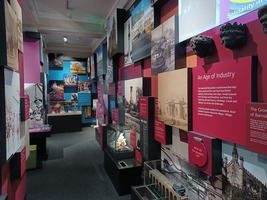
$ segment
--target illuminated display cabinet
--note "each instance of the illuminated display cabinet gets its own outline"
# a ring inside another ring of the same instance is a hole
[[[110,152],[114,159],[121,159],[134,157],[134,150],[132,146],[130,144],[130,131],[129,127],[126,126],[114,125],[115,124],[111,125],[111,123],[108,127],[107,136],[107,148],[109,152]]]

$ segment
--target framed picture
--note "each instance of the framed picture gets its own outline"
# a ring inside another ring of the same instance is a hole
[[[85,106],[83,107],[84,117],[87,118],[91,118],[92,114],[92,110],[91,106]]]
[[[183,130],[188,132],[189,121],[191,114],[188,110],[190,103],[188,96],[190,88],[189,79],[191,70],[186,68],[163,73],[158,74],[158,120],[166,124]]]
[[[267,178],[266,168],[267,168],[266,156],[248,151],[245,147],[232,143],[224,141],[222,143],[222,157],[223,163],[222,167],[223,185],[223,199],[228,199],[234,196],[236,200],[237,199],[244,199],[244,194],[246,195],[246,199],[267,199],[267,184],[266,186]],[[261,187],[255,187],[259,185]]]
[[[67,86],[76,86],[77,84],[78,77],[77,74],[64,74],[63,77],[64,75],[63,79],[64,77],[64,85]]]
[[[44,89],[43,84],[37,83],[25,83],[24,86],[25,93],[29,96],[30,104],[30,111],[29,109],[30,115],[30,128],[39,128],[43,126],[45,118],[44,113],[44,107],[43,100],[44,102],[43,95],[43,91]]]
[[[154,28],[154,10],[151,6],[151,0],[141,0],[137,6],[133,9],[131,13],[132,15],[132,50],[132,58],[133,62],[136,62],[149,56],[150,56],[151,52],[151,32]]]
[[[51,80],[49,82],[49,86],[48,90],[49,98],[50,101],[64,101],[64,83],[63,81]]]
[[[119,53],[124,53],[124,36],[123,38],[124,30],[124,17],[126,13],[126,11],[122,9],[120,9],[116,8],[109,18],[107,24],[107,41],[108,57],[110,58]]]
[[[78,81],[78,92],[90,92],[91,90],[91,83],[88,81]]]
[[[160,25],[151,32],[151,73],[154,75],[163,72],[175,70],[175,49],[176,39],[175,41],[176,31],[175,33],[176,24],[178,21],[177,17],[173,16],[162,24]]]
[[[19,67],[18,64],[18,32],[17,21],[17,17],[15,13],[8,2],[9,1],[1,1],[0,6],[0,10],[2,11],[1,15],[1,19],[3,19],[3,22],[1,22],[0,27],[2,31],[1,36],[2,44],[6,44],[0,46],[0,65],[2,65],[17,71]]]
[[[78,101],[78,93],[72,93],[71,96],[71,100],[74,101]]]
[[[149,86],[150,82],[150,79],[146,78],[134,78],[136,79],[132,79],[124,81],[123,82],[123,86],[124,90],[122,100],[125,111],[125,125],[129,126],[132,129],[138,132],[140,132],[140,97],[143,96],[149,96],[151,91],[148,91],[144,89],[151,86]],[[118,90],[118,95],[122,92]],[[119,102],[121,100],[118,100],[118,104]]]
[[[101,43],[96,50],[97,63],[98,63],[103,60],[103,46]]]
[[[95,79],[96,77],[95,61],[95,54],[92,54],[90,59],[91,63],[91,70],[90,77],[91,79]]]
[[[70,73],[73,74],[86,74],[87,63],[86,62],[72,61],[70,63]]]
[[[108,83],[113,83],[114,79],[113,81],[113,60],[112,59],[108,59],[107,62],[107,66],[106,81]]]
[[[87,62],[87,73],[90,73],[91,71],[91,62],[90,57],[88,57]]]
[[[124,24],[124,66],[127,66],[132,64],[133,63],[132,58],[132,18],[130,17]]]
[[[48,53],[49,68],[52,69],[58,69],[63,70],[63,54],[61,53]]]
[[[21,145],[20,136],[20,87],[19,74],[10,70],[5,68],[4,70],[5,86],[5,94],[1,96],[3,96],[5,100],[5,130],[1,130],[1,136],[2,144],[0,150],[1,148],[1,163],[2,163],[8,160],[17,150],[20,146]],[[2,70],[1,73],[3,72]]]

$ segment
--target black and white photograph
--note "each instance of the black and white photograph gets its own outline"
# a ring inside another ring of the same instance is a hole
[[[158,76],[158,120],[166,124],[183,130],[188,132],[188,68],[181,69],[162,73],[161,72]]]
[[[131,43],[132,39],[132,18],[130,17],[124,24],[124,66],[128,66],[132,64],[133,64],[132,57],[132,41]]]
[[[107,69],[106,78],[105,76],[106,83],[113,83],[113,60],[111,59],[107,59]]]
[[[125,118],[125,124],[135,131],[140,132],[140,119],[139,112],[140,98],[143,94],[143,79],[141,78],[135,78],[137,79],[132,79],[124,81],[124,98]]]
[[[6,69],[4,70],[5,76],[5,98],[6,106],[5,104],[6,120],[6,153],[5,157],[7,161],[16,151],[17,151],[21,144],[20,137],[20,83],[19,74],[10,70]]]
[[[162,24],[160,25],[151,32],[151,72],[153,75],[157,75],[159,73],[174,70],[175,68],[175,18],[174,16]]]
[[[24,84],[25,93],[29,95],[30,101],[30,128],[38,128],[43,127],[44,121],[45,116],[44,116],[43,97],[43,85],[39,83],[28,83]]]
[[[10,67],[15,70],[18,70],[19,66],[18,65],[18,40],[17,22],[17,18],[15,13],[8,2],[9,1],[5,1],[5,13],[6,33],[6,48],[7,56],[6,54],[7,60],[6,66]]]
[[[107,41],[108,57],[112,57],[115,53],[117,50],[117,10],[115,10],[111,15],[107,22]]]

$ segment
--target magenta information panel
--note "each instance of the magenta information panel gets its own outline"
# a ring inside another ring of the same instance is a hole
[[[205,66],[201,66],[193,68],[193,131],[194,131],[225,140],[244,145],[246,144],[246,127],[245,123],[246,117],[246,103],[251,101],[252,81],[252,57],[246,57]]]
[[[118,81],[118,92],[117,90],[118,96],[123,96],[123,82],[122,81]]]
[[[205,136],[205,135],[194,132],[188,132],[188,145],[189,163],[190,163],[197,168],[211,176],[216,175],[221,173],[221,168],[220,170],[221,164],[221,140],[219,140],[213,137]]]
[[[112,119],[113,123],[118,124],[119,124],[119,112],[118,108],[113,108],[112,111]]]
[[[148,97],[142,97],[144,96],[140,97],[140,117],[145,118],[147,119],[149,114],[148,113]]]
[[[25,120],[28,120],[30,116],[30,100],[29,95],[28,95],[23,96],[25,97]]]
[[[247,106],[247,122],[246,120],[247,128],[247,146],[246,144],[247,149],[263,154],[267,155],[267,103],[248,103]]]
[[[98,103],[102,104],[102,100],[103,102],[102,97],[102,85],[100,84],[97,85],[98,93]]]

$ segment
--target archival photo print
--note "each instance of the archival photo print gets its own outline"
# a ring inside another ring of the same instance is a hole
[[[111,57],[116,53],[117,49],[117,9],[115,9],[115,10],[112,14],[108,20],[107,25],[107,43],[108,53],[108,57]]]
[[[4,74],[5,72],[5,98],[6,106],[5,104],[6,120],[6,143],[2,142],[4,148],[6,148],[6,153],[5,157],[7,161],[16,151],[17,151],[21,144],[20,137],[20,87],[19,74],[10,70],[6,69],[5,69]]]
[[[151,32],[151,71],[154,76],[155,75],[162,72],[170,71],[175,69],[175,15],[168,20],[162,24],[160,25]]]
[[[224,141],[222,144],[222,152],[223,166],[222,170],[223,178],[223,199],[236,200],[263,200],[267,199],[267,156],[255,153],[247,150],[243,147],[234,143]]]
[[[193,200],[222,200],[222,175],[213,176],[209,176],[203,172],[197,169],[181,157],[179,156],[180,152],[176,151],[173,147],[176,140],[173,140],[173,145],[162,145],[161,152],[161,161],[162,159],[161,171],[169,180],[174,181],[179,180],[180,185],[185,189],[185,194],[188,198],[186,199]]]
[[[158,120],[166,124],[183,130],[188,131],[188,68],[183,68],[185,69],[181,69],[168,72],[160,73],[158,76]]]
[[[17,25],[17,18],[13,10],[9,4],[8,1],[5,1],[5,13],[6,31],[6,40],[7,48],[6,46],[7,56],[6,54],[7,60],[7,66],[10,67],[15,70],[18,70],[18,48]]]
[[[130,17],[124,24],[124,66],[127,66],[133,63],[132,58],[132,18]]]
[[[143,79],[141,78],[135,78],[137,79],[132,79],[124,81],[124,98],[123,103],[124,101],[125,115],[125,124],[135,131],[140,132],[140,118],[139,114],[140,112],[139,108],[140,102],[140,98],[143,94]]]
[[[43,99],[43,88],[44,90],[43,84],[39,83],[25,83],[24,85],[24,89],[26,94],[29,95],[30,105],[30,112],[29,110],[30,118],[30,128],[38,128],[43,127],[45,118],[44,112]]]

